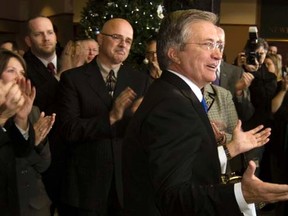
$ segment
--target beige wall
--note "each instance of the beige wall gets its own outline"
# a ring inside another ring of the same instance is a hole
[[[74,15],[73,20],[74,23],[78,23],[80,22],[82,9],[87,5],[85,4],[89,1],[87,0],[74,0],[74,4],[73,11]]]
[[[257,15],[256,17],[257,11],[257,0],[221,0],[221,10],[220,8],[221,13],[220,22],[223,24],[236,24],[253,25],[255,24],[257,20]]]
[[[74,1],[72,0],[14,0],[6,1],[5,6],[0,7],[0,40],[5,40],[9,39],[17,41],[21,48],[25,49],[23,29],[25,21],[30,17],[41,15],[50,17],[53,22],[58,28],[58,39],[61,44],[66,44],[67,41],[73,38],[73,5]]]
[[[257,0],[221,0],[221,7],[220,26],[225,30],[226,36],[226,41],[225,52],[227,59],[227,63],[232,63],[239,52],[243,49],[248,38],[248,30],[251,25],[256,26],[258,18],[258,7]]]

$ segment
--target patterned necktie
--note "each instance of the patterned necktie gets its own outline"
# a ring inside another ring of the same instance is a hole
[[[113,96],[114,90],[115,90],[116,80],[115,74],[113,70],[111,70],[106,78],[106,86],[108,91],[111,96]]]
[[[48,62],[47,68],[49,71],[53,76],[56,75],[55,67],[53,63],[51,61],[49,64]]]

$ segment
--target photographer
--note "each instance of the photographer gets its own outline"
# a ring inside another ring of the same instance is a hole
[[[256,43],[254,46],[255,42],[251,42],[251,40],[248,40],[243,52],[238,53],[238,55],[233,64],[243,68],[245,70],[243,71],[253,72],[258,71],[262,66],[264,62],[266,55],[268,51],[268,43],[262,38],[257,38]]]
[[[254,77],[254,78],[249,88],[251,97],[251,101],[255,109],[253,116],[247,121],[243,123],[243,130],[249,130],[257,125],[262,124],[266,127],[270,127],[272,122],[271,102],[276,93],[277,83],[277,78],[275,74],[271,71],[269,71],[264,62],[268,49],[268,43],[262,38],[257,38],[255,45],[251,39],[249,39],[245,47],[245,52],[239,53],[237,58],[235,62],[239,66],[243,67],[245,71],[250,72]],[[259,177],[260,169],[259,169],[264,149],[263,147],[249,151],[245,155],[246,161],[253,160],[257,163],[257,169],[256,173]]]

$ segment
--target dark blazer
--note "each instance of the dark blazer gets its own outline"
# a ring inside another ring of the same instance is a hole
[[[49,143],[47,139],[46,139],[31,150],[30,154],[25,157],[16,157],[16,170],[19,199],[21,215],[25,216],[32,215],[34,211],[37,211],[38,215],[47,215],[47,211],[49,214],[50,206],[51,202],[46,192],[45,187],[42,181],[41,173],[48,169],[51,161]],[[29,117],[30,122],[33,124],[37,121],[40,115],[40,111],[37,107],[33,107]]]
[[[27,77],[31,80],[32,84],[36,87],[37,92],[36,97],[34,101],[34,103],[41,111],[45,111],[46,114],[51,114],[56,111],[54,111],[54,106],[55,98],[58,86],[58,80],[51,74],[43,63],[29,50],[23,56],[27,64]]]
[[[242,76],[243,72],[244,72],[242,68],[231,64],[225,63],[227,62],[222,61],[220,67],[220,86],[230,91],[233,97],[233,98],[238,115],[241,120],[245,121],[251,118],[254,113],[254,108],[250,100],[250,93],[248,88],[244,90],[243,95],[242,97],[236,97],[235,93],[235,85],[237,82]]]
[[[5,125],[5,131],[0,127],[0,210],[1,216],[19,216],[20,214],[19,199],[17,187],[16,168],[16,157],[25,157],[30,153],[33,148],[34,142],[34,131],[31,124],[29,131],[29,139],[25,140],[22,135],[16,127],[11,118]]]
[[[233,185],[220,185],[220,179],[221,171],[218,157],[217,146],[209,120],[201,104],[187,84],[175,74],[165,71],[159,79],[155,80],[146,94],[142,103],[130,123],[123,144],[123,153],[124,215],[139,216],[153,216],[157,215],[168,216],[188,216],[195,215],[199,216],[230,215],[241,215],[233,191]]]
[[[63,188],[63,201],[71,206],[87,209],[95,210],[101,215],[106,211],[108,195],[111,188],[111,184],[116,184],[116,189],[120,203],[122,202],[121,153],[121,145],[126,127],[132,115],[130,110],[126,111],[122,120],[110,127],[109,116],[114,100],[125,88],[129,86],[136,92],[138,97],[142,96],[145,93],[148,86],[148,76],[136,71],[124,64],[120,68],[114,93],[113,100],[109,95],[103,78],[95,60],[88,64],[65,72],[61,76],[59,93],[58,118],[60,120],[61,134],[65,141],[67,146],[67,166]],[[115,183],[112,182],[114,174]]]

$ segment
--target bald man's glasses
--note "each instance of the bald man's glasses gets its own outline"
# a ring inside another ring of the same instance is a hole
[[[194,43],[190,42],[192,43],[184,43],[187,44],[195,44],[200,46],[207,50],[212,51],[214,51],[216,48],[219,49],[220,52],[223,52],[224,48],[224,44],[221,42],[208,42],[198,43]]]
[[[111,39],[119,43],[122,43],[124,41],[126,44],[131,45],[132,45],[132,39],[130,38],[123,38],[125,37],[119,34],[112,34],[100,33],[103,35],[109,37],[113,38]]]

